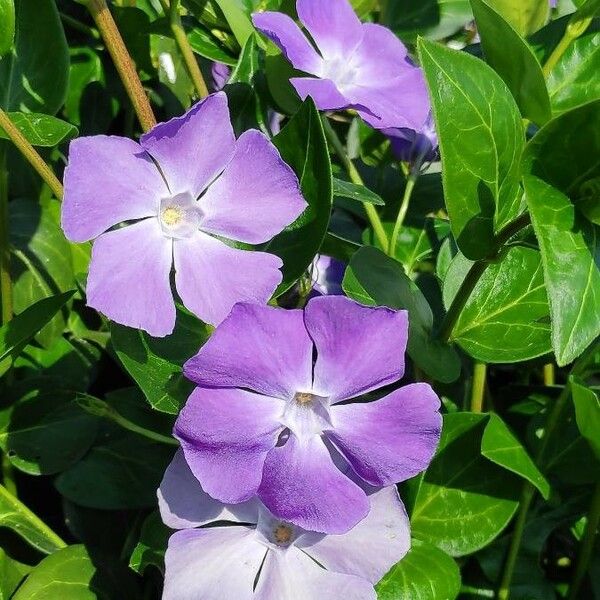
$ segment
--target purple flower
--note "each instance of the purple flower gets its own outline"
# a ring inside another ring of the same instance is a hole
[[[397,158],[402,161],[410,163],[415,171],[419,171],[424,164],[430,163],[439,160],[439,149],[438,140],[433,117],[430,112],[429,117],[421,129],[417,131],[410,129],[388,129],[383,132],[390,138],[392,150]]]
[[[361,23],[347,0],[297,0],[298,16],[318,48],[318,52],[289,16],[275,12],[254,13],[253,18],[254,25],[278,46],[295,68],[315,76],[290,79],[302,100],[311,95],[320,110],[355,109],[365,121],[375,128],[400,127],[419,129],[426,120],[429,110],[429,99],[422,71],[410,62],[406,48],[390,30],[377,24]]]
[[[307,530],[343,534],[368,515],[369,505],[365,491],[342,471],[348,466],[365,482],[374,486],[386,486],[412,477],[426,468],[437,446],[441,428],[440,401],[429,385],[421,383],[404,386],[373,402],[345,402],[397,381],[403,376],[408,324],[406,311],[362,306],[342,296],[324,296],[310,300],[305,310],[287,310],[244,303],[236,306],[196,356],[183,365],[186,376],[197,384],[176,422],[174,434],[179,440],[190,468],[210,496],[228,504],[242,503],[257,494],[273,515]]]
[[[218,324],[238,301],[267,302],[281,279],[281,259],[270,254],[240,250],[223,242],[221,237],[250,244],[260,244],[270,239],[298,217],[305,207],[296,176],[282,160],[277,150],[263,134],[255,130],[247,131],[236,140],[231,125],[225,93],[217,93],[196,104],[184,115],[157,126],[141,137],[139,144],[129,139],[115,136],[80,137],[70,144],[69,163],[65,172],[65,195],[62,212],[62,225],[68,239],[79,243],[95,238],[87,285],[87,303],[118,323],[145,330],[153,336],[165,336],[174,330],[175,306],[170,281],[173,265],[175,288],[184,305],[207,323]]]
[[[166,568],[163,600],[220,600],[224,599],[251,600],[376,600],[374,586],[389,569],[406,554],[410,546],[410,531],[407,515],[394,487],[368,491],[369,515],[346,535],[325,535],[308,531],[276,518],[256,499],[236,505],[222,505],[207,495],[190,471],[180,451],[166,471],[158,493],[161,515],[166,525],[179,530],[170,537],[165,559]]]
[[[313,283],[312,295],[343,295],[342,283],[346,267],[344,263],[326,255],[317,255],[313,261],[309,269]]]
[[[231,68],[226,64],[214,61],[216,62],[212,62],[211,73],[213,81],[213,89],[220,92],[227,83],[231,75]]]

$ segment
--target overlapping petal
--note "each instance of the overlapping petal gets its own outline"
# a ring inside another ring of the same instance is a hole
[[[295,77],[290,79],[290,81],[296,90],[301,99],[304,100],[309,96],[315,101],[315,105],[321,110],[339,110],[349,108],[365,110],[362,105],[356,105],[344,95],[339,90],[334,82],[327,78]]]

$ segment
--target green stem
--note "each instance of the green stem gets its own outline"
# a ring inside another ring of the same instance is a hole
[[[0,126],[24,157],[37,172],[50,188],[55,196],[62,201],[63,190],[62,185],[54,173],[41,157],[35,149],[12,122],[4,111],[0,107]]]
[[[8,190],[8,173],[6,169],[6,157],[4,144],[0,142],[0,274],[1,322],[3,325],[10,321],[13,315],[12,284],[10,269],[9,223]]]
[[[324,115],[322,120],[325,133],[327,138],[333,147],[353,183],[364,186],[364,182],[354,164],[347,154],[339,138],[327,118]],[[372,228],[377,239],[384,252],[388,253],[389,243],[383,224],[376,210],[372,204],[364,203],[364,208]]]
[[[476,362],[474,366],[471,399],[471,412],[478,413],[483,412],[483,407],[486,381],[487,369],[486,363],[480,362]]]
[[[588,513],[586,526],[579,553],[575,572],[569,592],[568,600],[576,600],[580,597],[579,592],[584,579],[589,567],[590,561],[593,554],[596,538],[597,531],[600,524],[600,483],[597,483],[595,487],[590,508]]]
[[[178,9],[179,0],[171,0],[170,5],[168,0],[160,0],[162,6],[169,19],[171,30],[184,62],[187,71],[199,98],[203,98],[209,95],[207,86],[184,29]]]
[[[156,120],[148,98],[144,90],[132,59],[128,52],[121,35],[106,3],[106,0],[87,0],[87,7],[104,41],[106,47],[113,61],[133,106],[143,130],[146,132],[156,125]]]
[[[2,481],[4,486],[9,493],[16,497],[17,497],[17,490],[16,483],[14,479],[14,472],[13,467],[6,453],[2,453]]]
[[[418,174],[414,174],[410,173],[408,177],[405,188],[403,198],[401,202],[389,245],[388,254],[391,257],[395,257],[395,252],[398,239],[401,230],[409,207],[410,201],[416,182],[418,178]]]
[[[548,387],[555,385],[555,369],[553,363],[546,363],[543,368],[543,375],[544,385]]]
[[[61,12],[60,17],[64,24],[72,28],[73,29],[91,37],[95,39],[100,39],[100,35],[97,29],[89,26],[74,18],[67,14]]]

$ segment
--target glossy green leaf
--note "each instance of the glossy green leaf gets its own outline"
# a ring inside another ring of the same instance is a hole
[[[408,310],[410,326],[409,330],[408,353],[418,366],[430,377],[438,381],[453,382],[460,373],[460,360],[454,349],[449,345],[434,339],[432,335],[433,315],[430,306],[420,290],[407,276],[399,263],[373,247],[365,246],[353,255],[344,277],[343,288],[348,296],[364,304],[371,305],[383,305],[391,308]]]
[[[19,562],[13,559],[0,547],[0,600],[9,600],[15,590],[32,567],[28,565]]]
[[[450,600],[454,600],[460,591],[461,581],[460,571],[454,559],[438,548],[430,544],[413,539],[409,553],[386,574],[376,587],[378,600]]]
[[[176,328],[172,334],[164,338],[153,338],[142,331],[120,325],[114,322],[110,324],[112,344],[122,364],[140,387],[150,404],[157,410],[172,414],[177,414],[192,390],[194,385],[182,375],[182,364],[197,353],[199,349],[208,338],[211,329],[189,313],[178,310]]]
[[[254,28],[248,14],[242,9],[240,5],[230,0],[214,0],[223,13],[236,39],[241,47],[244,46],[249,36],[254,33]]]
[[[351,183],[334,177],[333,180],[333,193],[334,197],[339,197],[351,199],[363,203],[383,206],[385,204],[381,197],[364,186]]]
[[[582,217],[564,194],[544,181],[532,176],[526,176],[524,180],[527,200],[535,232],[540,246],[552,320],[552,345],[559,365],[564,366],[577,358],[600,333],[600,266],[597,261],[600,250],[600,229]]]
[[[600,460],[600,400],[597,394],[589,388],[575,381],[571,382],[571,388],[575,411],[577,425],[581,433],[591,446],[597,458]]]
[[[13,52],[0,61],[0,107],[10,111],[28,111],[55,114],[64,102],[68,85],[69,65],[68,49],[63,29],[54,0],[17,0],[16,5],[16,32]]]
[[[11,50],[13,44],[15,31],[15,13],[14,0],[0,0],[0,58]]]
[[[167,546],[168,539],[172,531],[164,525],[158,511],[153,511],[145,520],[142,527],[138,543],[134,549],[130,559],[129,566],[138,573],[143,574],[147,566],[153,565],[164,573],[164,556]]]
[[[492,249],[494,234],[518,215],[521,209],[521,195],[519,187],[519,162],[524,143],[524,131],[517,105],[502,79],[484,62],[465,53],[454,51],[435,43],[419,40],[419,55],[430,88],[442,159],[444,192],[453,233],[459,247],[469,259],[478,259],[486,256]]]
[[[544,26],[548,20],[549,12],[549,4],[548,0],[489,0],[489,4],[510,23],[519,34],[523,36],[529,35]]]
[[[451,336],[465,351],[478,360],[491,363],[508,363],[528,360],[551,352],[549,307],[540,253],[532,248],[512,246],[497,261],[489,265],[473,290],[454,327]],[[460,254],[452,261],[444,282],[444,303],[449,307],[471,264]]]
[[[437,546],[452,556],[461,556],[472,553],[487,545],[504,529],[517,509],[521,485],[518,478],[486,459],[481,453],[482,438],[488,420],[487,416],[470,413],[445,414],[441,441],[436,456],[422,478],[414,484],[417,488],[411,518],[412,534],[416,537]]]
[[[69,85],[66,98],[64,112],[69,121],[77,125],[81,124],[81,115],[85,112],[83,105],[87,93],[86,88],[91,84],[101,85],[104,81],[104,71],[100,55],[96,51],[91,48],[83,47],[70,47],[70,64]],[[93,109],[98,110],[97,105]]]
[[[472,5],[483,50],[487,61],[502,78],[509,88],[520,109],[522,116],[540,125],[544,124],[551,117],[550,101],[542,69],[533,51],[515,29],[493,8],[494,0],[471,0]]]
[[[58,145],[61,142],[76,137],[78,132],[76,127],[60,119],[48,115],[32,113],[13,112],[7,114],[13,123],[30,143],[34,146],[51,147]],[[9,139],[7,134],[0,128],[0,138]]]
[[[331,166],[327,144],[319,114],[311,98],[308,98],[299,110],[273,140],[283,159],[294,171],[298,177],[303,197],[309,205],[298,219],[266,245],[266,251],[276,254],[283,260],[283,280],[275,294],[280,294],[287,290],[305,271],[318,251],[325,236],[329,222],[332,203],[332,183]]]
[[[211,33],[202,27],[197,26],[187,30],[188,39],[194,52],[210,60],[223,63],[232,66],[236,64],[237,58],[235,54],[227,49],[221,46]]]

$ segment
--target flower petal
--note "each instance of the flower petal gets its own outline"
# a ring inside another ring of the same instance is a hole
[[[338,58],[347,58],[348,53],[352,52],[362,39],[363,33],[362,25],[348,0],[297,0],[297,10],[299,18],[308,30],[325,59]]]
[[[265,555],[266,548],[257,541],[253,529],[241,526],[217,527],[179,531],[170,537],[165,557],[165,582],[162,600],[221,600],[225,599],[248,600],[253,599],[253,584]]]
[[[275,44],[282,52],[286,58],[296,69],[310,73],[318,73],[321,69],[323,60],[292,18],[285,14],[277,12],[266,11],[252,14],[252,20],[255,27]]]
[[[79,138],[72,141],[69,147],[69,159],[64,175],[64,200],[62,206],[62,227],[68,240],[82,242],[95,238],[113,226],[128,220],[138,219],[158,214],[160,199],[168,194],[168,190],[157,168],[143,148],[135,142],[124,137],[99,135]]]
[[[300,550],[292,546],[286,551],[268,551],[257,586],[254,600],[376,600],[376,594],[371,584],[364,579],[326,570],[321,567]]]
[[[258,501],[254,499],[243,503],[232,505],[224,504],[210,497],[202,488],[199,482],[191,471],[186,461],[182,450],[178,449],[172,461],[167,468],[157,493],[160,512],[163,522],[169,527],[176,529],[192,528],[216,521],[228,521],[242,523],[256,523],[258,519]]]
[[[282,427],[278,419],[283,411],[283,401],[238,389],[219,389],[195,388],[177,419],[174,430],[175,437],[180,440],[186,461],[195,476],[209,495],[223,502],[234,504],[248,500],[256,493],[261,481],[264,462],[268,452],[275,446]]]
[[[159,124],[140,138],[140,143],[158,163],[173,195],[186,191],[197,197],[210,184],[229,162],[234,151],[235,138],[231,124],[226,94],[218,92],[197,103],[181,117],[174,118],[165,123]]]
[[[170,283],[170,273],[172,265],[172,241],[163,235],[157,219],[150,218],[104,234],[94,242],[87,284],[87,303],[113,321],[131,327],[145,330],[152,336],[160,337],[170,334],[174,329],[176,314]]]
[[[418,383],[405,386],[376,401],[365,403],[353,403],[331,407],[331,417],[335,428],[327,433],[328,437],[346,458],[358,475],[372,485],[385,486],[409,479],[427,468],[436,450],[441,432],[442,418],[439,412],[440,400],[428,384]]]
[[[185,306],[205,322],[216,325],[226,317],[236,303],[248,301],[263,304],[267,302],[282,279],[280,268],[282,264],[281,260],[272,254],[236,249],[205,233],[197,232],[191,237],[174,241],[175,281],[177,291]]]
[[[406,311],[397,311],[382,307],[367,307],[341,296],[328,296],[311,299],[305,310],[305,325],[318,350],[314,374],[314,389],[316,394],[329,397],[332,403],[357,396],[399,380],[404,373],[404,357],[408,334],[408,320]]]
[[[410,548],[411,541],[409,520],[406,511],[395,486],[388,486],[369,495],[370,509],[369,515],[345,535],[326,535],[309,532],[301,536],[296,542],[296,546],[301,548],[311,557],[328,570],[358,576],[375,584],[387,573],[390,568],[404,557]]]
[[[297,177],[290,167],[283,161],[278,151],[265,135],[256,130],[248,130],[238,138],[233,158],[223,173],[209,188],[200,202],[203,214],[201,225],[202,230],[236,240],[253,244],[263,243],[271,239],[299,216],[307,205],[301,194]]]
[[[368,515],[369,505],[365,492],[336,467],[322,439],[317,435],[301,439],[291,434],[286,443],[273,449],[266,457],[262,482],[258,491],[258,495],[268,509],[277,517],[312,531],[336,534],[345,533]]]
[[[304,100],[309,96],[314,100],[315,104],[319,110],[337,110],[349,108],[361,109],[365,107],[353,105],[351,101],[339,91],[334,82],[326,78],[294,77],[289,80],[296,90],[301,99]]]
[[[296,391],[306,391],[312,388],[312,358],[313,346],[304,326],[302,310],[285,310],[278,308],[243,303],[235,306],[231,313],[215,331],[196,356],[187,361],[184,366],[184,372],[187,377],[201,386],[247,388],[266,395],[283,399],[293,397]]]

